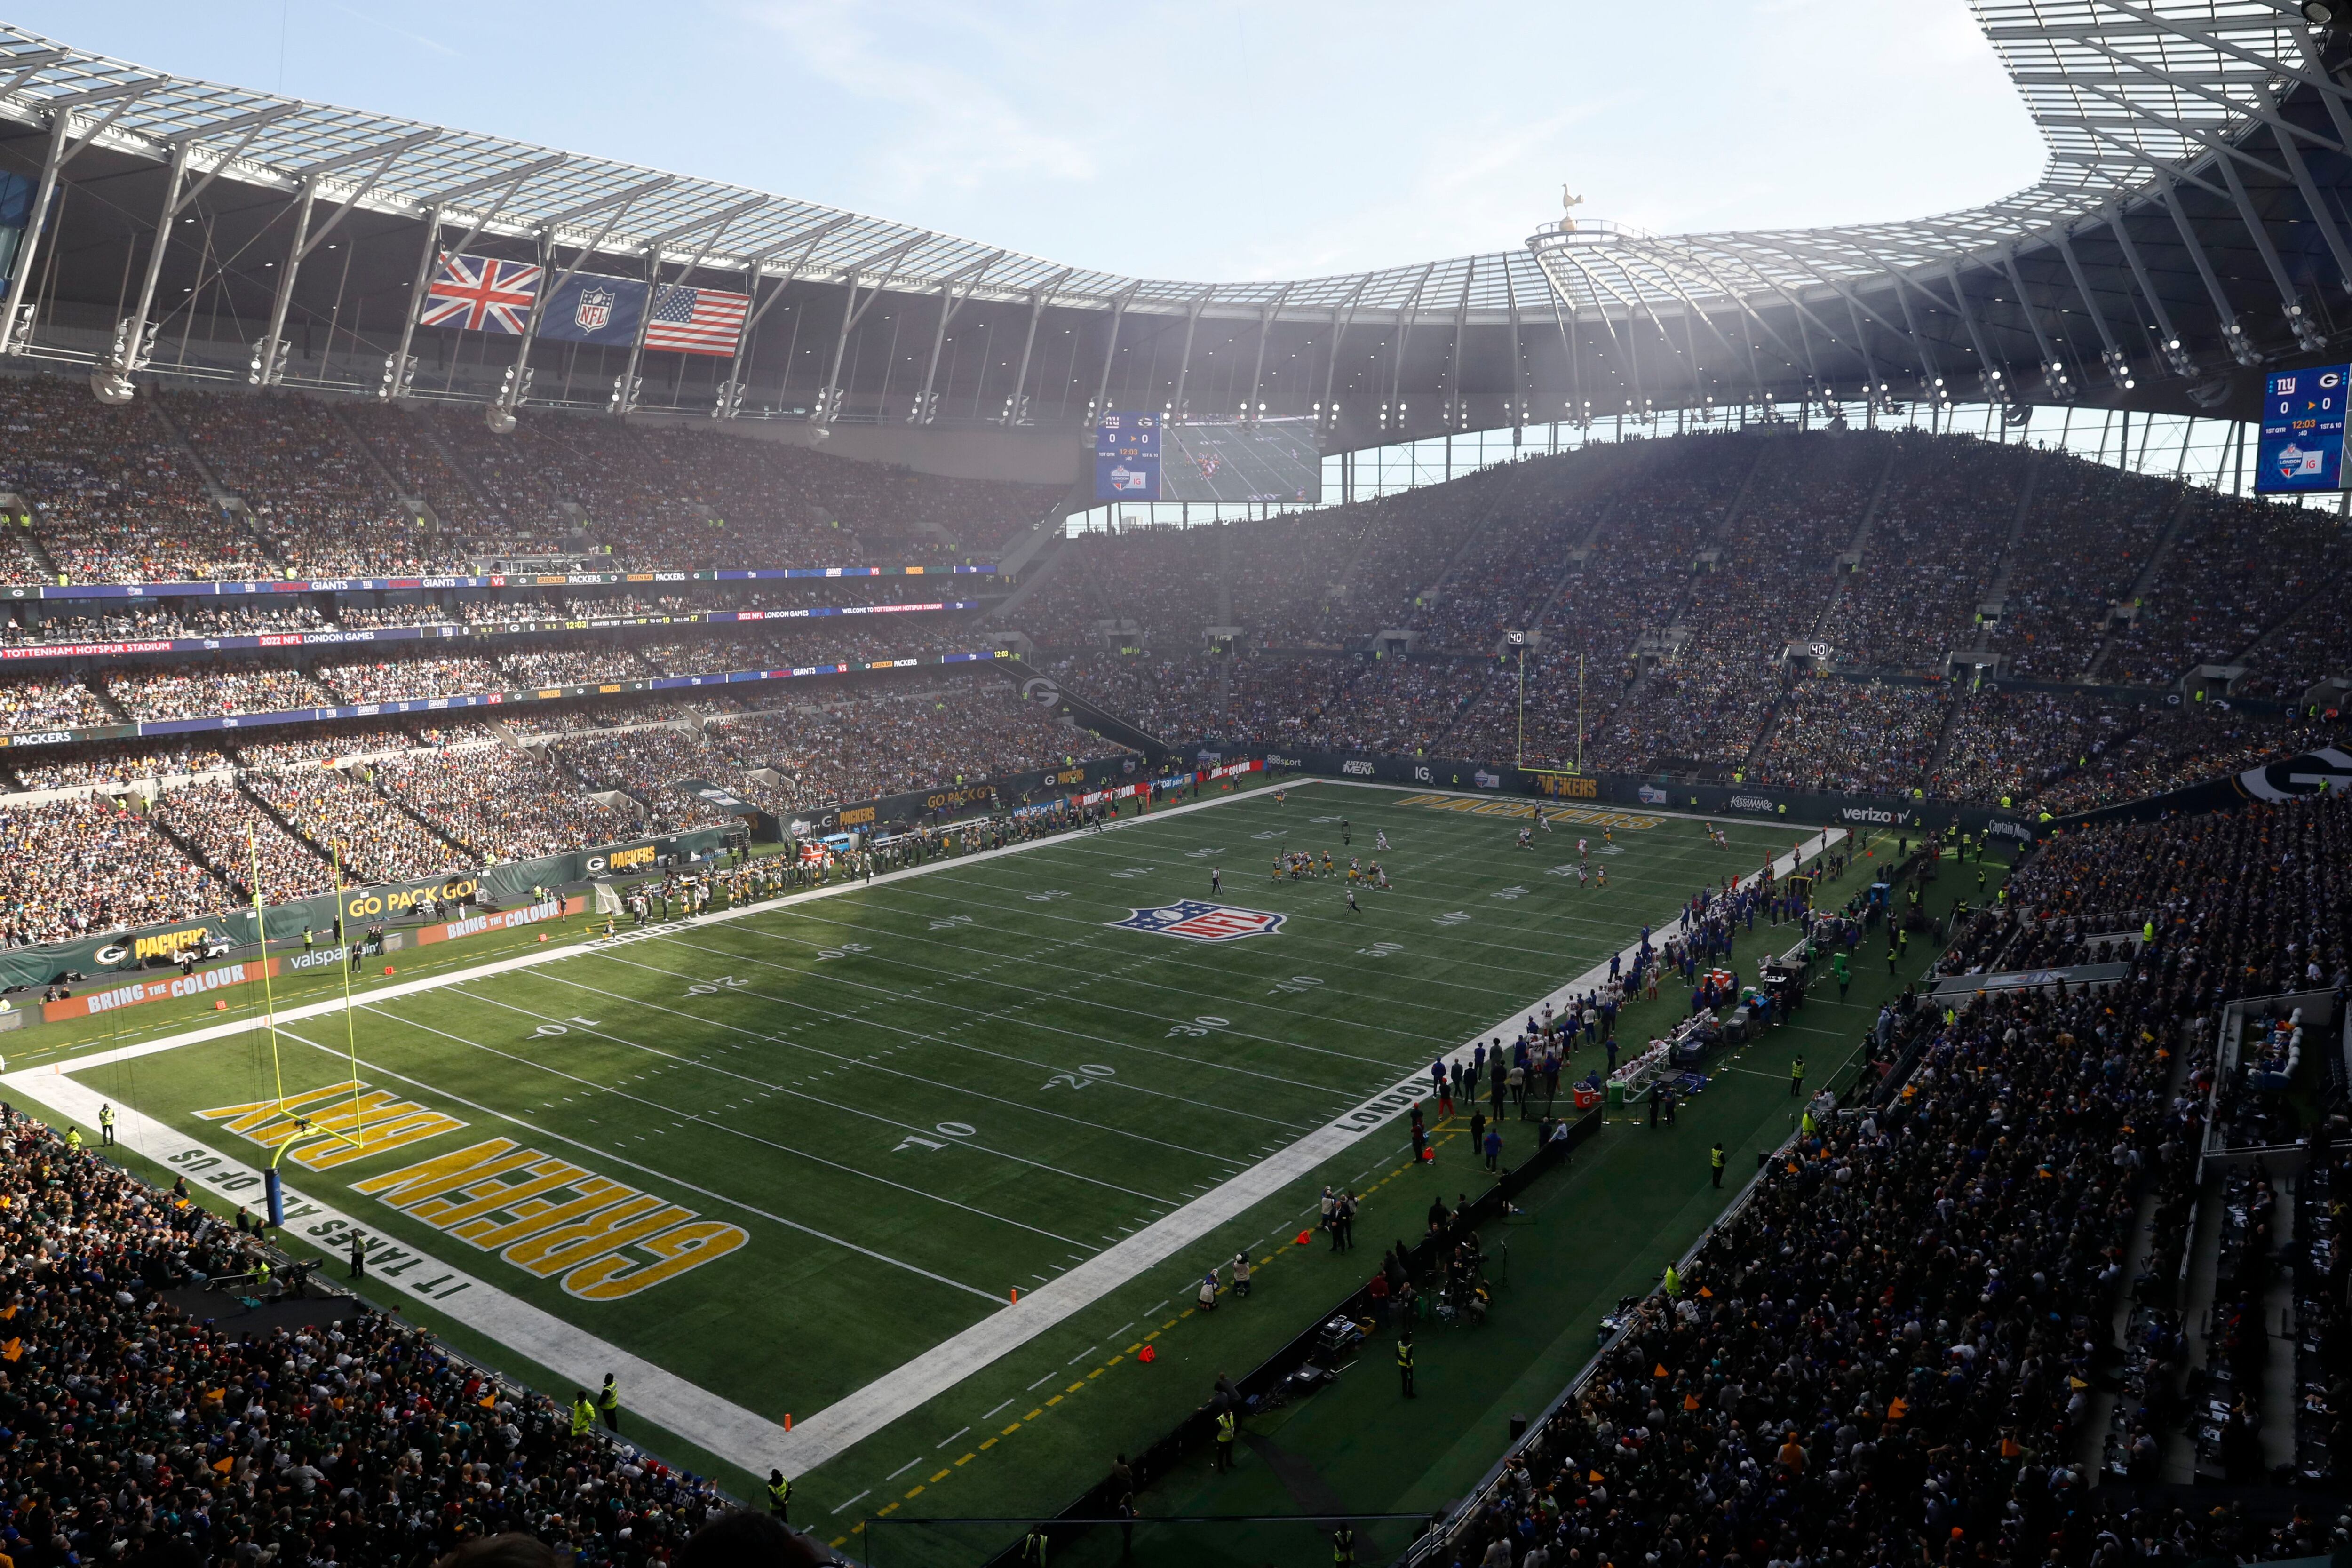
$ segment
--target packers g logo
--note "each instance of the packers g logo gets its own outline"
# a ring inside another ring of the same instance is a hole
[[[1024,700],[1029,700],[1050,706],[1062,701],[1062,693],[1057,684],[1049,678],[1040,676],[1029,679],[1022,687],[1022,695]]]

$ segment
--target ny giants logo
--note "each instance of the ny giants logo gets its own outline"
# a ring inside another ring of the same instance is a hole
[[[1131,910],[1129,917],[1106,924],[1199,942],[1225,942],[1278,931],[1287,916],[1188,899],[1170,905]]]

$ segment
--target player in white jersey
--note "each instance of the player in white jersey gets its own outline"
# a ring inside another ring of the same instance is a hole
[[[1580,837],[1576,844],[1580,861],[1589,858],[1589,840]]]
[[[1578,878],[1580,888],[1585,888],[1589,883],[1590,872],[1585,864],[1580,863],[1578,868]]]
[[[1376,829],[1376,841],[1375,847],[1383,852],[1388,852],[1391,848],[1389,842],[1386,838],[1384,829]]]

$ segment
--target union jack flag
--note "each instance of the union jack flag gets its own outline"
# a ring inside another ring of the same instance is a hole
[[[525,331],[531,307],[543,279],[543,268],[533,262],[500,260],[474,255],[442,253],[439,269],[430,287],[419,324],[520,335]]]

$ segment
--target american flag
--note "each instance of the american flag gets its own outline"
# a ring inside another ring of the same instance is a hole
[[[471,255],[442,253],[440,268],[430,287],[419,324],[521,335],[544,276],[537,263],[500,260]]]
[[[658,289],[644,343],[646,348],[692,353],[732,356],[751,302],[748,295],[668,284]]]

